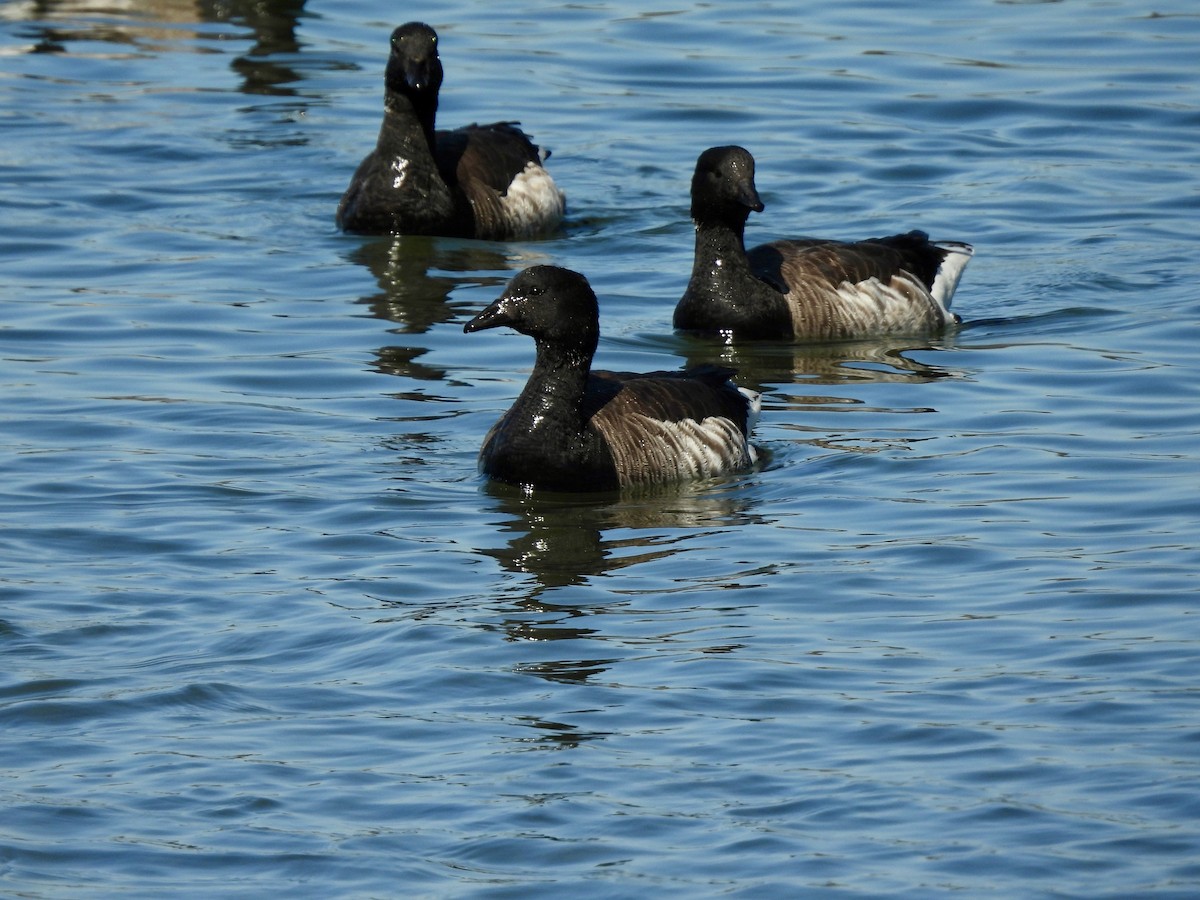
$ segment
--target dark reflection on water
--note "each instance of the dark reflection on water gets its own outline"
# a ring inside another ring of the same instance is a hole
[[[494,499],[496,508],[509,518],[497,533],[506,537],[507,543],[500,548],[477,548],[484,554],[497,560],[506,571],[534,576],[535,586],[528,592],[535,597],[543,590],[584,583],[588,577],[604,571],[611,565],[610,549],[604,545],[602,535],[606,510],[595,501],[565,499],[559,500],[546,496],[526,495],[521,488],[490,481],[484,490]]]
[[[364,241],[345,254],[348,260],[369,270],[379,285],[379,292],[360,297],[354,302],[368,308],[372,316],[399,326],[391,330],[398,334],[420,336],[438,325],[450,322],[462,312],[451,302],[451,294],[462,285],[492,285],[499,292],[509,275],[491,275],[486,273],[508,270],[513,266],[502,245],[414,236],[388,236]],[[376,352],[376,370],[381,373],[412,378],[421,381],[446,381],[445,369],[423,364],[417,360],[428,352],[427,347],[412,343],[380,347]]]
[[[276,55],[291,55],[299,53],[301,45],[296,36],[297,23],[304,12],[305,0],[202,0],[196,5],[204,21],[219,22],[228,21],[250,28],[254,36],[254,44],[248,53],[237,57],[230,66],[243,77],[242,93],[290,96],[296,92],[287,86],[301,80],[303,75],[285,62],[270,58]]]
[[[415,380],[444,382],[447,374],[444,368],[427,365],[417,359],[428,352],[427,348],[403,346],[387,346],[377,349],[375,370],[383,374],[411,378]],[[408,396],[405,392],[392,396]]]
[[[197,24],[201,21],[195,2],[156,3],[153,16],[126,13],[123,17],[120,10],[105,8],[103,20],[96,17],[97,9],[89,3],[75,0],[41,0],[27,4],[6,4],[8,16],[25,19],[30,23],[17,32],[33,40],[30,52],[68,52],[70,43],[101,42],[122,46],[138,52],[150,52],[160,48],[166,49],[168,43],[186,37],[196,37],[196,33],[186,34],[173,26],[184,24]]]
[[[508,517],[497,533],[509,536],[504,548],[478,548],[480,552],[497,560],[507,572],[532,575],[536,584],[519,588],[533,598],[545,590],[584,583],[594,576],[669,558],[687,546],[672,530],[726,528],[760,522],[762,518],[749,512],[747,500],[736,481],[673,485],[621,495],[576,495],[527,492],[521,488],[489,480],[483,490],[498,511]],[[634,530],[633,536],[611,537],[610,531]]]
[[[302,46],[296,35],[299,20],[304,14],[305,0],[160,0],[98,10],[94,4],[72,0],[43,0],[29,4],[8,4],[14,13],[20,12],[29,23],[24,32],[33,41],[29,52],[69,52],[71,43],[98,42],[120,45],[136,52],[178,51],[183,40],[201,40],[209,36],[200,31],[184,32],[178,26],[228,23],[248,29],[253,45],[248,52],[235,58],[230,67],[242,77],[241,93],[292,97],[296,91],[288,86],[303,79],[303,74],[290,63]]]
[[[930,341],[900,337],[858,342],[800,345],[783,342],[742,342],[719,344],[686,337],[677,352],[684,356],[687,366],[708,362],[715,362],[736,369],[738,384],[757,390],[773,384],[804,383],[827,385],[892,382],[924,383],[961,375],[953,369],[914,358],[908,354],[935,350]],[[946,336],[936,348],[951,346],[952,337]]]
[[[890,384],[926,384],[974,377],[962,368],[928,362],[928,357],[954,347],[956,335],[948,333],[937,342],[900,337],[820,345],[798,345],[781,342],[747,342],[707,345],[688,337],[675,351],[685,356],[687,366],[712,361],[737,369],[735,383],[763,393],[763,422],[798,443],[824,450],[863,452],[876,452],[906,448],[921,438],[892,434],[884,438],[873,433],[855,434],[842,425],[832,431],[824,418],[817,424],[811,424],[811,413],[934,413],[934,408],[913,404],[882,406],[872,400],[875,386]],[[771,455],[759,441],[761,466],[769,468]],[[821,386],[845,390],[837,394],[810,390]],[[914,392],[907,399],[918,402],[922,395]]]
[[[606,635],[597,617],[628,606],[629,598],[608,593],[594,602],[573,600],[560,589],[590,585],[594,579],[625,569],[653,564],[671,569],[671,559],[686,553],[697,532],[714,532],[762,521],[748,509],[749,503],[736,480],[724,483],[677,485],[634,494],[599,496],[535,494],[502,483],[488,482],[482,492],[504,518],[495,532],[507,542],[501,547],[477,547],[475,551],[498,561],[505,572],[526,577],[502,588],[497,620],[486,627],[502,631],[510,642],[544,642],[605,641]],[[594,656],[561,657],[552,650],[545,657],[516,664],[513,670],[557,682],[584,683],[595,679],[619,661],[616,657]],[[571,744],[579,739],[576,730],[562,730],[559,737]]]
[[[533,748],[545,750],[559,750],[576,748],[586,742],[604,738],[609,736],[608,732],[586,731],[573,724],[530,717],[517,717],[515,721],[519,724],[533,729],[533,737],[522,736],[516,739],[519,743],[529,744]],[[567,676],[564,680],[569,681],[582,680]],[[547,803],[553,798],[546,798]]]
[[[359,298],[356,302],[369,307],[372,315],[400,326],[396,331],[412,334],[424,333],[435,325],[450,321],[457,314],[449,300],[451,292],[463,284],[503,285],[508,276],[490,276],[482,273],[505,270],[510,267],[509,257],[503,252],[503,245],[480,242],[461,242],[414,236],[402,236],[366,240],[346,254],[349,260],[368,269],[379,284],[380,292]]]

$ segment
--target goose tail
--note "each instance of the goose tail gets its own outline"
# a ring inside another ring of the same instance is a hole
[[[758,456],[756,449],[750,441],[749,436],[758,423],[761,412],[762,400],[762,395],[745,387],[735,386],[739,393],[746,398],[747,406],[746,439],[745,444],[750,463],[753,464],[757,462]]]
[[[939,268],[930,292],[935,301],[948,311],[954,293],[964,270],[974,253],[974,249],[970,244],[953,241],[934,241],[934,245],[945,252],[945,256]]]

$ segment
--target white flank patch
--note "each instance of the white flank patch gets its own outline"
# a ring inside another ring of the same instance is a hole
[[[410,163],[408,159],[402,158],[398,158],[392,161],[391,167],[393,172],[395,173],[392,185],[393,189],[400,189],[404,184]]]
[[[503,213],[513,232],[519,236],[530,236],[547,230],[560,222],[565,212],[565,195],[559,190],[548,172],[536,163],[530,162],[522,172],[511,182],[506,193],[500,200]]]
[[[626,460],[623,468],[630,473],[641,471],[642,477],[634,477],[634,482],[644,483],[678,479],[687,480],[711,477],[747,467],[756,460],[756,453],[735,423],[724,417],[711,416],[699,421],[692,419],[669,422],[635,414],[622,421],[634,434],[629,448],[639,458]]]
[[[922,330],[929,326],[931,306],[937,305],[919,282],[904,272],[899,272],[887,285],[874,278],[856,283],[843,282],[837,290],[841,315],[854,333],[866,333],[883,330],[900,332]]]

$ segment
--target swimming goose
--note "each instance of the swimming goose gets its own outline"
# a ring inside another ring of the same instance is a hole
[[[435,119],[443,71],[437,49],[438,37],[433,27],[414,21],[396,28],[391,35],[391,50],[385,73],[384,116],[376,147],[359,165],[337,209],[337,225],[345,231],[369,234],[415,234],[470,237],[493,240],[529,238],[555,229],[562,220],[566,199],[542,165],[546,155],[512,122],[467,126],[451,131],[435,131]]]
[[[505,325],[534,338],[537,358],[528,381],[514,404],[487,433],[480,454],[480,470],[500,481],[558,491],[596,491],[714,476],[751,466],[756,455],[747,438],[759,411],[759,396],[728,381],[735,371],[707,364],[684,371],[637,374],[596,371],[590,368],[599,337],[597,298],[582,274],[555,266],[532,266],[513,277],[503,294],[464,326],[467,333]]]
[[[750,212],[765,209],[754,183],[754,159],[744,147],[711,147],[699,156],[691,185],[691,214],[696,226],[695,258],[689,283],[672,318],[676,329],[721,335],[727,338],[825,340],[852,339],[887,333],[928,334],[960,319],[949,311],[950,300],[974,249],[969,244],[949,241],[932,242],[920,231],[851,243],[813,238],[779,240],[745,251],[744,228]]]

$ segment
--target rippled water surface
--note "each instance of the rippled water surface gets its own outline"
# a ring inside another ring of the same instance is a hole
[[[1200,890],[1200,389],[1197,219],[1200,215],[1200,16],[1191,0],[806,4],[775,2],[528,4],[424,4],[50,0],[0,3],[0,461],[0,894],[29,897],[745,896],[1194,897]],[[484,432],[520,389],[533,359],[531,342],[504,329],[464,336],[461,325],[534,261],[581,269],[602,295],[601,366],[636,371],[725,358],[765,397],[757,472],[639,496],[528,496],[480,481],[474,459]],[[850,238],[917,228],[977,246],[955,301],[964,327],[930,341],[720,347],[671,333],[668,322],[691,265],[687,185],[698,152],[727,142],[752,149],[767,210],[750,221],[750,241],[807,233]],[[561,237],[522,244],[350,237],[333,229],[335,203],[378,128],[388,31],[405,18],[426,18],[442,32],[444,124],[517,118],[545,145],[572,212]]]

